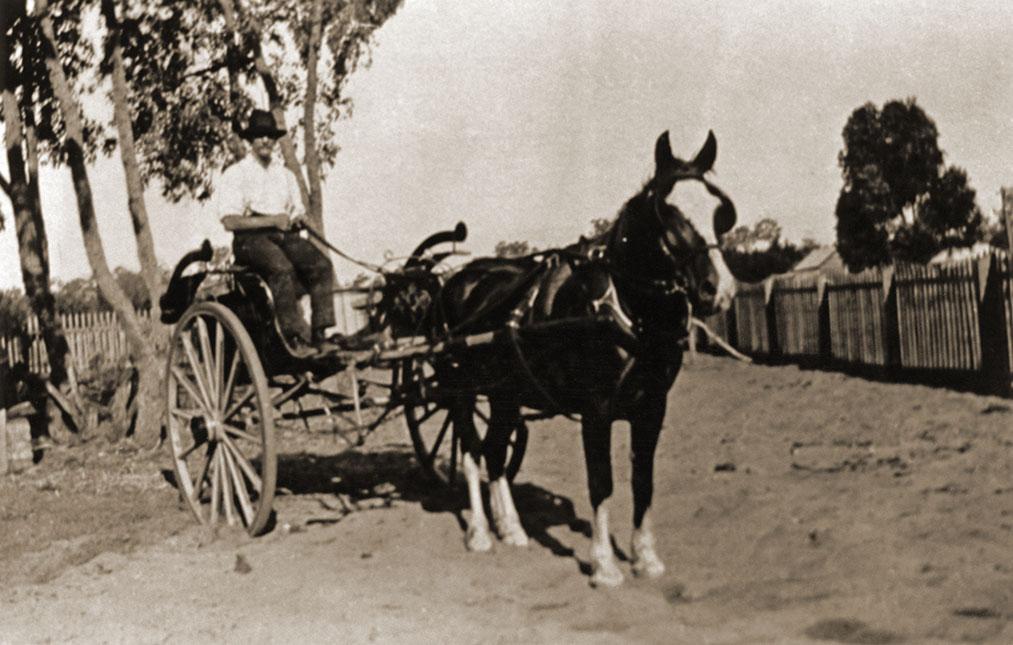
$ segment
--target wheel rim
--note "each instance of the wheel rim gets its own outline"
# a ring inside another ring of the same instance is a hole
[[[428,361],[408,359],[400,367],[405,421],[411,437],[416,456],[424,474],[435,481],[453,487],[460,481],[461,459],[460,438],[445,399],[440,393],[434,370]],[[508,479],[513,480],[519,470],[527,444],[528,430],[522,419],[509,438],[505,468]],[[480,439],[485,440],[490,417],[489,399],[483,395],[477,395],[472,406],[472,419]]]
[[[270,517],[276,478],[276,460],[273,443],[274,428],[273,413],[263,368],[249,338],[241,324],[229,310],[213,303],[203,303],[194,307],[178,325],[171,347],[167,372],[167,427],[180,494],[201,524],[215,525],[221,522],[244,526],[250,534],[260,533]]]

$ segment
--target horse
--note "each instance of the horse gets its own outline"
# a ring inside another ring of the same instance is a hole
[[[439,382],[456,393],[447,404],[460,440],[470,508],[466,537],[467,549],[486,552],[493,544],[482,500],[479,464],[484,457],[489,481],[490,508],[496,533],[504,543],[525,547],[528,540],[512,498],[504,466],[510,435],[521,421],[521,406],[551,415],[579,415],[590,500],[594,513],[591,552],[592,586],[616,586],[624,581],[611,545],[607,504],[613,490],[610,450],[612,422],[622,419],[630,422],[633,496],[632,570],[635,575],[659,577],[666,569],[656,550],[650,515],[653,491],[653,460],[666,410],[666,398],[680,368],[690,316],[728,309],[736,286],[717,246],[721,236],[735,225],[734,203],[707,177],[716,159],[717,143],[712,131],[691,162],[673,156],[667,130],[656,139],[654,175],[621,209],[606,232],[563,248],[514,259],[488,258],[474,260],[451,275],[435,298],[429,321],[432,333],[450,335],[508,329],[511,342],[476,347],[435,362]],[[702,188],[705,198],[718,200],[708,227],[669,200],[677,186],[691,185]],[[487,395],[491,412],[485,439],[479,439],[472,414],[476,394]]]

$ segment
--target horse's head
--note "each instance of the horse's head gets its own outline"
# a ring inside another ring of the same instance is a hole
[[[715,160],[717,147],[713,132],[709,133],[705,144],[690,162],[673,156],[667,131],[658,137],[655,149],[655,173],[642,192],[628,204],[620,218],[627,220],[619,228],[623,229],[617,242],[626,247],[622,254],[632,265],[630,269],[654,280],[673,281],[683,285],[694,307],[703,315],[730,307],[735,291],[735,283],[719,249],[720,237],[734,226],[736,218],[735,208],[728,196],[705,176],[711,169]]]

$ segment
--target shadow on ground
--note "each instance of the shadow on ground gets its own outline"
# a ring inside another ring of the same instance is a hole
[[[302,452],[279,455],[278,484],[279,495],[275,504],[306,503],[323,507],[326,516],[306,519],[306,523],[336,523],[352,512],[392,506],[396,502],[418,503],[426,512],[453,514],[463,534],[467,526],[464,512],[469,504],[463,482],[453,487],[431,480],[418,466],[412,451],[403,445],[371,446],[368,451],[348,450],[331,456]],[[512,486],[513,496],[524,527],[531,539],[558,557],[573,558],[584,575],[590,575],[590,564],[576,557],[574,549],[552,535],[550,529],[563,527],[586,538],[591,537],[591,525],[587,520],[577,517],[572,500],[526,481]],[[483,484],[483,495],[488,509],[488,492]],[[626,557],[617,549],[620,558]]]

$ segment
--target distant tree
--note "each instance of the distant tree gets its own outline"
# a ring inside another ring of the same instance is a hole
[[[880,110],[870,102],[852,112],[843,130],[844,147],[838,158],[844,182],[837,204],[837,247],[846,265],[855,271],[896,261],[925,262],[942,249],[970,245],[982,238],[982,218],[965,171],[961,168],[944,166],[935,123],[911,98],[905,101],[890,101]]]
[[[62,284],[57,284],[56,299],[57,308],[60,313],[88,313],[100,311],[113,311],[112,307],[102,294],[94,279],[86,278],[76,278]],[[130,270],[123,267],[116,267],[113,271],[114,278],[132,306],[134,310],[149,310],[153,303],[148,291],[145,278],[141,272]],[[158,279],[166,282],[166,275],[162,271]]]
[[[76,278],[64,283],[56,283],[55,297],[57,310],[62,314],[71,314],[88,313],[102,310],[108,307],[101,298],[97,286],[93,280],[88,278]]]
[[[495,245],[494,252],[497,257],[521,257],[532,253],[537,252],[537,248],[524,241],[515,241],[511,242],[501,241]]]
[[[748,252],[761,251],[775,244],[780,240],[782,232],[781,226],[772,218],[768,217],[760,220],[752,227],[741,225],[726,233],[722,239],[722,248],[736,250],[740,252]]]
[[[990,218],[984,225],[984,238],[990,245],[999,249],[1006,250],[1009,248],[1008,243],[1008,233],[1001,215],[997,218]]]
[[[725,235],[722,240],[722,252],[728,268],[737,279],[744,282],[759,282],[774,274],[787,272],[819,244],[810,239],[795,244],[781,239],[781,227],[773,218],[764,218],[751,227],[743,225],[737,227]]]
[[[1,289],[0,294],[0,336],[11,333],[24,327],[31,313],[31,308],[28,298],[18,289]]]

